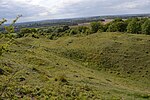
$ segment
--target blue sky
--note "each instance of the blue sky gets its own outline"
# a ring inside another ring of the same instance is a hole
[[[32,21],[49,19],[68,18],[92,16],[103,15],[127,14],[150,13],[150,0],[0,0],[0,19],[5,18],[9,20],[11,20],[17,16],[17,15],[22,14],[23,16],[20,20],[20,22]]]

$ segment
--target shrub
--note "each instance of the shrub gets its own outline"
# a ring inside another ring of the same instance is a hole
[[[32,34],[32,37],[35,38],[39,39],[39,36],[36,34]]]
[[[85,33],[88,28],[85,26],[79,26],[78,29],[79,32],[84,33]]]
[[[65,32],[65,31],[70,29],[70,27],[66,25],[64,26],[63,27],[63,32]]]
[[[55,33],[59,33],[63,32],[63,29],[60,27],[59,27],[55,29],[54,32]]]
[[[0,68],[0,75],[3,75],[4,74],[4,70]]]
[[[130,33],[135,33],[139,34],[141,31],[141,26],[138,19],[137,18],[133,18],[135,19],[132,19],[131,23],[130,21],[127,27],[127,32]]]
[[[48,28],[46,31],[46,33],[50,33],[53,32],[52,28]]]
[[[71,29],[70,33],[68,34],[70,35],[74,35],[78,34],[78,33],[77,29]]]
[[[87,35],[92,34],[92,32],[89,27],[88,30],[87,28],[85,34]]]
[[[2,44],[4,45],[0,45],[0,57],[5,51],[8,52],[7,48],[8,46],[8,44]]]
[[[107,31],[110,32],[116,32],[117,30],[116,24],[115,23],[111,23],[108,27]]]
[[[124,21],[120,18],[116,18],[111,22],[122,22]]]
[[[146,20],[142,26],[142,33],[145,34],[150,35],[150,20],[147,20],[147,22]]]
[[[91,25],[91,31],[94,33],[98,32],[98,30],[104,30],[104,27],[102,23],[98,22],[92,22]]]
[[[29,30],[31,29],[25,28],[24,28],[20,30],[20,33],[24,34],[32,32]]]
[[[104,26],[104,32],[106,32],[107,31],[109,26],[110,26],[111,23],[106,23]]]
[[[115,19],[111,22],[108,24],[107,29],[108,32],[125,32],[127,27],[127,23],[122,20],[121,18],[116,18],[118,19]]]

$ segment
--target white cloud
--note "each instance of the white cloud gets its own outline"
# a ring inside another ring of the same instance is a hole
[[[114,6],[114,8],[125,9],[137,9],[143,7],[144,9],[144,6],[150,6],[150,0],[133,0],[135,1],[131,0],[133,1],[128,1],[121,3],[119,4],[121,5]]]
[[[118,14],[137,13],[149,13],[150,11],[149,6],[150,8],[150,0],[107,0],[0,0],[0,18],[4,18],[3,17],[10,19],[15,17],[16,15],[21,14],[24,16],[21,21],[41,20],[44,19],[60,18],[77,17],[87,16],[100,15]]]

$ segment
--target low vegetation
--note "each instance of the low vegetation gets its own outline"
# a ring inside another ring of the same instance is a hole
[[[23,99],[28,100],[32,99],[57,100],[150,100],[150,56],[149,58],[150,50],[150,41],[149,30],[150,28],[149,19],[138,19],[140,18],[124,20],[120,19],[115,19],[111,22],[106,24],[99,22],[95,22],[91,23],[91,26],[76,26],[72,27],[64,25],[60,26],[51,27],[31,28],[24,28],[19,31],[21,32],[14,32],[16,27],[13,27],[14,31],[7,31],[0,34],[0,99],[4,100],[15,99]],[[3,19],[2,23],[7,21]]]

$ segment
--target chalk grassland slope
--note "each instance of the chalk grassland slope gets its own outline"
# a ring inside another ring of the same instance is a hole
[[[121,34],[123,33],[99,33],[85,37],[81,37],[75,38],[74,37],[70,38],[65,38],[67,39],[62,38],[50,44],[46,43],[52,48],[48,50],[54,52],[57,54],[70,59],[80,62],[81,64],[93,69],[109,71],[110,73],[114,73],[118,75],[118,76],[127,77],[134,79],[139,79],[149,80],[150,78],[150,73],[149,75],[150,67],[150,37],[145,35]]]
[[[63,37],[56,40],[48,40],[43,38],[35,39],[30,37],[26,37],[18,39],[12,41],[8,44],[7,39],[1,39],[0,43],[3,44],[7,43],[8,45],[6,52],[3,53],[0,59],[0,91],[1,99],[45,99],[60,100],[64,99],[70,100],[74,99],[81,100],[99,100],[101,99],[108,100],[112,99],[117,100],[131,100],[135,99],[138,100],[146,100],[150,99],[150,61],[150,37],[145,35],[137,35],[117,33],[97,33],[84,37]]]

